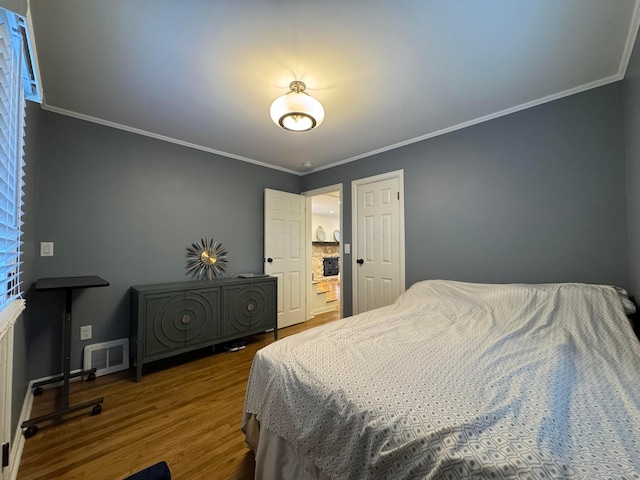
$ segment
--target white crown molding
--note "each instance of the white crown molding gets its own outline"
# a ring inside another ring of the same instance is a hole
[[[640,23],[640,0],[636,0],[631,22],[629,30],[627,34],[627,38],[621,59],[618,72],[620,78],[624,78],[630,59],[637,36]]]
[[[528,102],[436,131],[387,146],[307,171],[299,172],[241,156],[161,135],[83,114],[52,106],[43,103],[42,108],[49,111],[114,128],[199,150],[242,161],[300,176],[328,169],[419,142],[511,114],[582,92],[622,80],[624,76],[624,72],[620,72],[615,75]],[[626,59],[622,59],[620,69],[624,65],[625,72],[630,55],[625,53]],[[632,29],[637,33],[640,22],[636,21],[637,14]],[[630,35],[628,41],[635,42],[635,35]]]
[[[325,166],[318,167],[304,174],[312,173],[331,168],[344,164],[399,148],[428,139],[442,135],[471,126],[524,110],[533,107],[588,90],[609,84],[620,80],[624,77],[618,73],[612,76],[570,89],[516,106],[449,127],[385,147],[330,164]]]
[[[48,111],[113,128],[171,143],[237,160],[288,173],[302,176],[303,173],[270,164],[253,159],[237,155],[181,140],[125,125],[72,111],[49,105],[43,101],[42,108]]]

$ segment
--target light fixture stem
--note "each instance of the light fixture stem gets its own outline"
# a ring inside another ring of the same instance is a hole
[[[295,80],[297,81],[292,81],[289,86],[291,91],[293,91],[298,94],[305,91],[306,89],[306,85],[301,81],[299,81]]]

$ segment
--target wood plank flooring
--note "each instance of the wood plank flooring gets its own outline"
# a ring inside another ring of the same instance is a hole
[[[103,395],[104,401],[102,414],[89,416],[90,409],[66,416],[62,423],[39,424],[39,433],[26,440],[17,480],[55,479],[76,480],[119,480],[161,460],[167,461],[174,480],[205,480],[220,479],[253,480],[254,454],[246,448],[240,427],[246,384],[252,360],[256,351],[274,341],[271,332],[246,338],[246,348],[237,352],[229,352],[205,350],[146,365],[141,382],[135,384],[133,369],[100,377],[92,382],[76,382],[71,385],[71,406]],[[48,389],[40,396],[35,397],[31,418],[56,410],[60,389]],[[318,316],[302,324],[292,326],[278,331],[281,338],[339,318],[339,312],[330,312]]]

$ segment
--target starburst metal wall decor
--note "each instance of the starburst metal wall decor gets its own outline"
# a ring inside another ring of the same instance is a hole
[[[189,247],[187,247],[187,267],[187,274],[191,273],[192,278],[213,280],[213,278],[223,274],[226,270],[228,266],[227,255],[227,251],[219,242],[215,242],[205,237],[198,243],[194,243]]]

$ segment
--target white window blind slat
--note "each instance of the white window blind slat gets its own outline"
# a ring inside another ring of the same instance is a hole
[[[23,46],[18,30],[11,28],[12,14],[0,8],[0,311],[21,295],[20,267],[21,263],[21,222],[22,202],[25,105],[21,73],[23,53]]]

